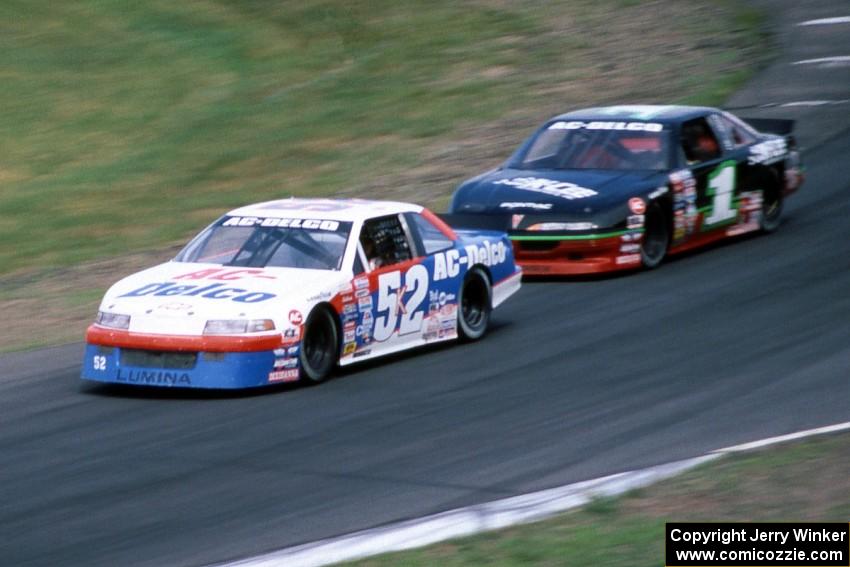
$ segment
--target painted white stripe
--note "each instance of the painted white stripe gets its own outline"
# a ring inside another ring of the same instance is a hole
[[[809,107],[833,105],[841,105],[850,103],[850,99],[824,99],[822,100],[811,100],[780,102],[775,102],[758,105],[757,108],[771,108],[794,107]],[[726,108],[729,110],[740,110],[754,107],[750,106],[748,107],[734,107]]]
[[[842,104],[848,102],[847,100],[809,100],[807,101],[796,101],[784,103],[779,105],[781,107],[810,107],[831,105],[838,104]]]
[[[725,448],[713,452],[716,454],[722,454],[733,453],[751,450],[789,441],[800,439],[813,436],[850,430],[850,421],[833,425],[770,438]]]
[[[635,471],[621,473],[532,493],[467,507],[297,546],[239,561],[219,564],[218,567],[317,567],[385,553],[415,548],[455,538],[541,520],[586,504],[596,497],[614,496],[664,480],[727,454],[740,452],[813,436],[850,430],[850,421],[720,449],[703,456]]]
[[[791,63],[794,65],[823,64],[831,65],[834,64],[841,64],[850,63],[850,56],[834,56],[830,57],[827,57],[803,60],[798,61]]]
[[[818,19],[810,20],[798,23],[797,25],[802,26],[825,25],[839,24],[846,23],[850,23],[850,16],[845,16],[841,17],[834,17]]]

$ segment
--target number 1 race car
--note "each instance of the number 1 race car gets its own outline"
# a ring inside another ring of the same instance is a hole
[[[453,225],[486,226],[508,230],[517,260],[527,274],[585,274],[641,267],[656,268],[668,253],[677,253],[727,237],[758,230],[769,232],[779,227],[784,197],[800,188],[803,175],[791,130],[794,122],[785,120],[751,120],[748,124],[727,112],[711,108],[679,106],[615,106],[580,110],[552,118],[536,131],[501,167],[467,181],[455,191],[448,219]],[[761,133],[754,126],[775,132]]]
[[[318,382],[327,378],[335,367],[418,346],[458,338],[479,339],[487,330],[491,310],[519,289],[522,272],[514,263],[511,245],[504,232],[453,230],[428,210],[411,204],[356,200],[287,199],[251,205],[230,212],[205,229],[171,261],[127,277],[110,287],[103,300],[95,322],[87,330],[82,378],[101,382],[149,386],[204,388],[247,388],[294,381]]]

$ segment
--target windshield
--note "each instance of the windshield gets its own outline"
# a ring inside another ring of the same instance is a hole
[[[558,121],[537,133],[526,152],[514,166],[519,169],[547,169],[551,170],[572,169],[636,170],[662,170],[670,168],[669,133],[659,123],[627,122],[570,122]]]
[[[287,267],[311,269],[340,270],[352,223],[329,220],[225,216],[200,234],[181,251],[175,259],[180,262],[213,263],[229,266],[252,267]]]

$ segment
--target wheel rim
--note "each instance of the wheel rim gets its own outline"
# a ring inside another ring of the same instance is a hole
[[[781,201],[778,191],[765,191],[763,194],[763,200],[762,214],[766,224],[771,224],[776,222],[781,213]]]
[[[478,276],[476,279],[469,282],[464,290],[461,307],[463,317],[464,321],[471,329],[476,330],[486,323],[487,315],[487,304],[489,299],[486,286]]]
[[[643,242],[641,249],[645,264],[654,265],[661,261],[666,252],[668,242],[666,222],[663,215],[658,207],[654,206],[647,212]]]

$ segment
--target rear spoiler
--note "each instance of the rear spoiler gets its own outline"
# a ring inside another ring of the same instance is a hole
[[[757,130],[764,133],[768,133],[786,136],[792,133],[795,124],[795,120],[785,119],[751,118],[741,118],[747,123]]]
[[[511,229],[511,214],[490,214],[446,213],[436,215],[451,227],[457,229],[467,229],[492,230],[506,232]]]

